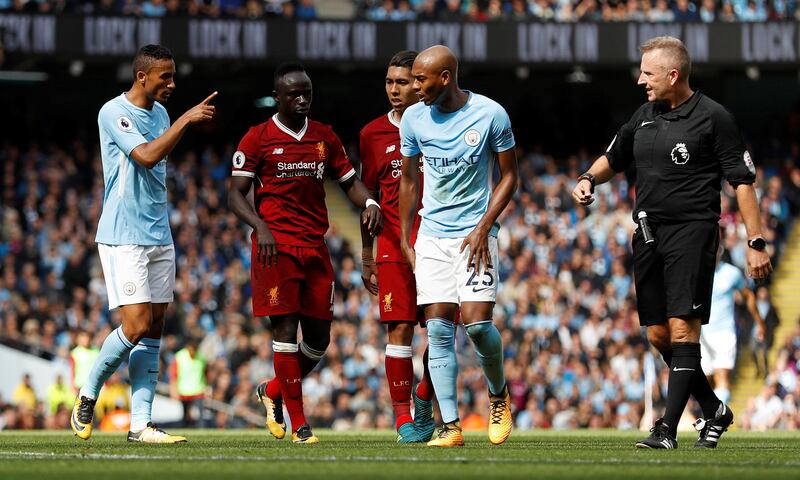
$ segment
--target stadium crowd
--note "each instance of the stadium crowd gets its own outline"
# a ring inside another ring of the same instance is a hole
[[[600,22],[634,21],[639,22],[752,22],[800,19],[797,0],[542,0],[355,0],[350,8],[340,9],[326,7],[332,0],[59,0],[0,0],[0,11],[51,13],[72,12],[99,15],[129,15],[146,17],[197,16],[216,18],[222,17],[251,19],[270,18],[283,18],[289,20],[311,20],[327,17],[326,12],[334,10],[336,19],[346,15],[378,21],[400,21],[419,20],[460,21],[535,20],[565,22],[587,21]]]
[[[624,176],[598,188],[598,201],[589,209],[575,207],[569,195],[575,179],[592,159],[587,153],[557,160],[537,149],[519,152],[521,188],[500,219],[501,284],[494,316],[504,340],[507,372],[517,428],[637,428],[642,420],[646,377],[654,378],[653,399],[658,408],[667,386],[666,370],[658,357],[646,368],[648,347],[640,332],[633,294],[629,240],[633,230],[631,184]],[[94,240],[103,194],[101,162],[93,146],[77,140],[66,148],[51,145],[20,147],[6,143],[0,150],[2,169],[2,201],[0,205],[0,342],[32,353],[70,358],[77,348],[96,348],[119,322],[118,314],[107,312],[105,286]],[[258,382],[273,375],[269,318],[252,317],[249,286],[250,234],[224,205],[233,147],[217,150],[211,147],[175,155],[169,163],[170,218],[177,255],[176,298],[169,308],[162,348],[162,381],[167,382],[178,350],[194,344],[206,366],[204,397],[231,405],[228,409],[208,411],[192,420],[194,425],[244,427],[248,416],[264,417],[253,393]],[[316,427],[351,428],[393,427],[392,409],[383,371],[385,333],[377,321],[379,304],[362,286],[357,249],[331,228],[327,238],[337,277],[332,342],[320,366],[302,383],[310,423]],[[63,379],[48,392],[34,392],[20,368],[20,384],[12,398],[0,398],[0,428],[67,427],[74,379]],[[774,380],[752,404],[751,428],[797,425],[800,327],[768,376]],[[779,252],[792,218],[800,212],[800,168],[789,159],[780,169],[759,170],[757,184],[770,244]],[[457,338],[460,360],[460,418],[465,429],[485,429],[488,404],[481,370],[462,330]],[[730,186],[724,186],[722,220],[727,254],[734,264],[744,267],[743,232]],[[424,334],[415,339],[416,373],[420,373]],[[104,390],[124,391],[124,368]],[[124,402],[111,398],[97,414],[125,408]]]

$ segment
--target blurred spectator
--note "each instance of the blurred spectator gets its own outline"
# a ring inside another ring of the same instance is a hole
[[[47,402],[47,410],[50,415],[54,415],[59,411],[59,407],[65,408],[70,411],[71,411],[75,397],[70,387],[64,383],[62,375],[58,375],[54,384],[51,385],[48,389],[46,398]]]
[[[672,22],[676,19],[673,11],[669,9],[668,4],[666,0],[656,0],[654,9],[650,10],[649,17],[650,22]]]
[[[703,22],[708,23],[714,22],[716,17],[716,4],[715,0],[702,0],[702,6],[699,13],[700,14],[700,18]]]
[[[202,427],[205,391],[207,387],[206,378],[206,360],[198,351],[199,341],[192,337],[187,340],[185,347],[176,353],[173,362],[170,366],[169,373],[171,396],[179,400],[183,407],[183,425],[191,427]]]
[[[763,338],[757,338],[754,324],[751,334],[751,350],[756,368],[756,378],[765,378],[769,370],[768,357],[773,345],[775,330],[780,322],[776,309],[772,306],[768,289],[764,286],[761,286],[756,289],[756,306],[765,324],[765,330]]]
[[[315,20],[317,17],[317,13],[315,5],[313,0],[299,0],[295,13],[295,17],[299,20]],[[284,4],[285,9],[286,4]]]
[[[164,0],[146,0],[141,3],[141,14],[146,17],[164,17],[167,12],[167,8],[165,5]]]
[[[689,22],[696,22],[700,20],[700,16],[697,10],[697,6],[688,0],[675,0],[672,10],[673,12],[675,21],[684,23]]]
[[[80,329],[75,337],[76,346],[70,351],[70,363],[72,371],[72,388],[77,392],[84,384],[93,366],[96,359],[99,355],[100,349],[90,344],[91,338],[89,332]]]
[[[31,385],[31,380],[30,375],[26,373],[23,377],[21,382],[14,390],[12,397],[12,402],[14,405],[31,411],[35,409],[37,402],[36,394]]]

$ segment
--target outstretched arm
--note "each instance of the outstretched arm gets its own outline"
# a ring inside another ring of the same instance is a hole
[[[160,136],[152,141],[140,145],[133,149],[130,156],[138,163],[147,168],[151,169],[167,156],[172,151],[184,134],[190,125],[210,120],[215,116],[215,107],[209,103],[217,96],[218,92],[215,91],[199,104],[186,112],[168,129]]]

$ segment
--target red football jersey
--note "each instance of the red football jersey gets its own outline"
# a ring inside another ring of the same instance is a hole
[[[376,262],[406,262],[400,247],[399,199],[400,178],[402,174],[402,155],[400,151],[399,123],[394,121],[391,111],[366,125],[360,133],[360,149],[362,165],[362,181],[369,190],[378,193],[384,222],[383,232],[378,236]],[[419,165],[420,174],[419,178],[420,184],[417,212],[421,209],[423,170],[422,156],[420,156]],[[411,241],[413,246],[419,228],[420,218],[417,214],[413,225]]]
[[[275,238],[277,244],[312,247],[325,243],[323,237],[329,227],[323,180],[326,174],[341,183],[351,178],[355,173],[341,142],[330,126],[308,119],[300,132],[296,133],[280,123],[276,114],[266,122],[251,128],[242,139],[233,157],[232,176],[245,176],[257,179],[254,199],[256,210],[267,224]]]

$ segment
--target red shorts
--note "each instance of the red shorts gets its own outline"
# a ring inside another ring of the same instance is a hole
[[[252,251],[251,278],[253,309],[254,315],[261,316],[299,313],[309,317],[331,321],[333,317],[334,287],[334,274],[327,247],[323,245],[319,247],[300,247],[284,245],[278,247],[278,256],[277,265],[273,265],[269,268],[258,263],[256,253],[257,245],[254,241]]]
[[[416,305],[416,284],[414,275],[409,266],[405,263],[386,262],[377,264],[380,314],[380,321],[384,323],[418,321],[424,326],[424,316],[421,309]]]

